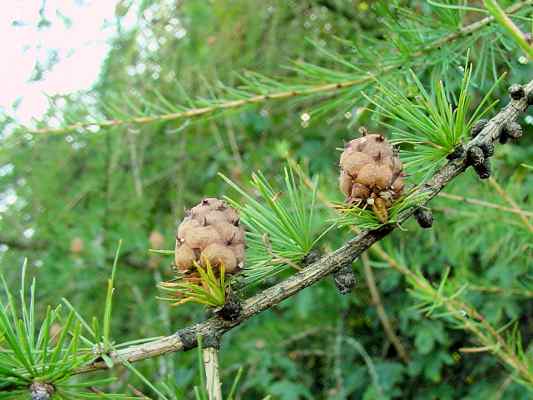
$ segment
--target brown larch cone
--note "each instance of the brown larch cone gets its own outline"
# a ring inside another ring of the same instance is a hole
[[[240,222],[238,212],[223,201],[215,198],[206,198],[198,205],[187,211],[187,215],[178,227],[176,235],[175,256],[175,264],[178,270],[193,280],[197,277],[194,262],[204,266],[207,260],[216,272],[222,263],[227,274],[235,274],[244,266],[245,232]]]
[[[386,223],[388,219],[388,209],[394,201],[402,195],[404,186],[403,166],[398,155],[389,142],[381,134],[367,134],[363,130],[363,136],[357,139],[351,140],[346,146],[340,158],[340,166],[341,170],[339,183],[341,191],[347,196],[346,200],[348,204],[360,207],[371,206],[381,222]]]

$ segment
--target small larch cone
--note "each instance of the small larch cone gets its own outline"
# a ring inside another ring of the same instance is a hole
[[[195,263],[205,267],[208,262],[216,272],[223,265],[226,274],[236,274],[244,265],[245,232],[240,222],[238,212],[223,201],[215,198],[206,198],[198,205],[187,211],[186,216],[177,229],[175,251],[175,264],[178,270],[193,280],[197,278]]]
[[[398,155],[389,142],[381,134],[367,134],[365,130],[362,137],[349,141],[340,157],[340,166],[341,170],[339,183],[341,191],[346,195],[347,204],[363,208],[369,205],[382,223],[386,223],[388,219],[388,209],[394,201],[402,195],[404,186],[403,166]]]
[[[70,243],[70,252],[74,254],[78,255],[83,252],[84,248],[84,241],[80,237],[76,237],[72,239]]]
[[[160,231],[154,230],[150,233],[149,240],[150,246],[152,249],[156,249],[158,250],[163,248],[164,246],[165,241],[164,236],[159,232]]]

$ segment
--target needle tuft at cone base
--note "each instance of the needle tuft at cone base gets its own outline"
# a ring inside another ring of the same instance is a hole
[[[227,292],[229,281],[226,277],[239,273],[244,266],[245,250],[245,232],[240,220],[238,212],[223,201],[216,198],[206,198],[197,205],[186,211],[186,215],[177,228],[174,254],[174,265],[177,276],[171,282],[160,282],[159,287],[170,295],[160,299],[172,301],[176,305],[192,302],[216,308],[224,306],[227,299]]]

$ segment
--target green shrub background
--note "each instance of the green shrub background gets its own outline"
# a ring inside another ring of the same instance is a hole
[[[0,267],[12,287],[17,287],[23,258],[28,257],[30,275],[38,277],[38,310],[65,297],[88,317],[102,310],[113,257],[119,239],[124,240],[117,275],[112,333],[116,342],[168,334],[205,317],[205,310],[192,304],[172,309],[156,299],[158,281],[169,278],[171,258],[161,257],[156,267],[149,268],[149,234],[156,230],[165,236],[165,248],[173,248],[175,229],[186,208],[195,205],[202,197],[235,194],[216,174],[220,172],[246,186],[252,171],[260,170],[273,181],[281,181],[287,151],[311,174],[320,174],[320,190],[333,200],[342,200],[337,188],[339,146],[357,135],[360,125],[387,133],[368,112],[357,111],[369,103],[357,92],[339,105],[334,92],[297,101],[270,101],[237,109],[214,118],[171,121],[79,132],[29,136],[19,131],[17,144],[10,142],[0,148],[0,166],[12,165],[0,177],[1,192],[16,191],[17,201],[0,214]],[[405,365],[384,333],[368,290],[360,260],[352,264],[359,283],[350,295],[341,297],[329,278],[225,334],[220,352],[223,382],[230,383],[239,366],[245,367],[238,395],[243,399],[258,399],[270,393],[273,399],[376,399],[380,391],[385,398],[440,399],[528,399],[533,395],[530,389],[508,380],[512,374],[489,352],[463,353],[460,348],[481,346],[471,334],[441,318],[429,318],[415,308],[418,302],[403,276],[371,254],[371,262],[386,311],[411,360]],[[90,105],[85,93],[71,94],[63,106],[52,106],[42,122],[44,127],[53,117],[65,114],[74,123],[92,109],[110,118],[121,118],[115,108],[126,110],[130,101],[142,109],[141,97],[148,103],[159,101],[156,91],[172,104],[184,104],[186,94],[194,98],[207,97],[218,80],[231,88],[239,85],[238,73],[253,71],[280,79],[294,79],[297,73],[285,67],[297,59],[335,70],[343,70],[315,46],[356,58],[344,40],[357,43],[364,34],[376,41],[357,44],[370,49],[396,37],[386,22],[391,15],[402,21],[402,9],[437,22],[434,33],[447,34],[444,12],[453,12],[421,2],[294,1],[145,1],[133,2],[138,9],[135,29],[119,30],[93,92],[94,104]],[[411,270],[419,269],[430,282],[438,284],[445,270],[450,267],[449,281],[456,287],[469,286],[460,296],[495,326],[516,325],[525,350],[533,338],[533,266],[531,217],[527,226],[518,214],[439,197],[431,203],[435,218],[433,230],[421,230],[411,221],[381,242],[388,253]],[[532,76],[531,63],[518,62],[523,53],[509,41],[492,52],[488,42],[466,43],[450,48],[451,58],[427,67],[412,67],[425,86],[437,77],[457,93],[468,47],[474,67],[472,95],[475,103],[494,83],[493,71],[508,73],[492,97],[507,103],[506,87],[512,82],[527,82]],[[493,162],[494,178],[521,209],[532,211],[533,183],[530,166],[533,159],[532,113],[523,122],[524,136],[519,142],[498,147]],[[176,398],[191,398],[198,376],[195,352],[173,354],[137,364],[149,381],[175,385]],[[446,192],[507,207],[513,206],[486,181],[480,181],[470,169],[446,188]],[[119,379],[108,391],[127,391],[127,382],[149,394],[147,387],[123,367],[112,371]],[[320,251],[332,251],[354,235],[347,229],[331,231],[320,244]],[[83,239],[83,251],[76,255],[69,250],[74,237]],[[122,0],[117,8],[117,24],[128,10],[129,2]],[[149,50],[146,44],[159,39],[157,51]],[[368,70],[379,76],[379,65],[368,65]],[[357,344],[341,342],[341,335],[354,339]],[[181,39],[175,34],[182,26],[187,34]],[[311,113],[309,124],[301,119],[303,113]],[[4,115],[2,125],[7,128],[12,121]],[[369,355],[370,368],[359,348]]]

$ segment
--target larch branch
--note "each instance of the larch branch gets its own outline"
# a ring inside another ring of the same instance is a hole
[[[198,336],[210,340],[218,340],[224,334],[254,316],[275,306],[284,300],[293,296],[305,288],[314,284],[355,260],[364,252],[412,216],[416,210],[412,209],[399,217],[397,225],[385,225],[378,229],[370,231],[362,231],[337,250],[320,258],[292,276],[244,301],[240,317],[228,322],[217,316],[178,331],[171,335],[140,345],[136,345],[113,352],[109,355],[119,364],[123,359],[132,362],[142,360],[172,352],[184,351],[197,347]],[[524,86],[525,96],[519,99],[512,99],[509,104],[491,119],[477,136],[465,145],[466,150],[473,146],[488,145],[497,141],[504,126],[516,120],[528,107],[528,97],[533,96],[533,80]],[[469,165],[466,156],[467,150],[465,154],[449,162],[436,171],[432,176],[415,190],[416,195],[425,195],[426,203],[434,197],[456,177],[465,171]],[[107,368],[106,363],[98,359],[75,371],[81,373]]]

